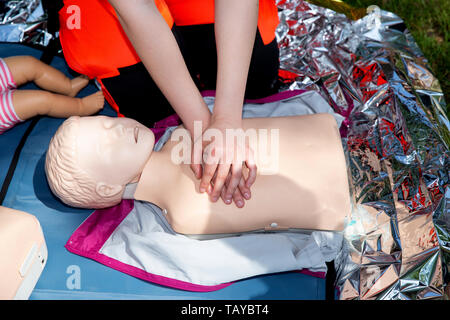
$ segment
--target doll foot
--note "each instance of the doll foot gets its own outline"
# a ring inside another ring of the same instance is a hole
[[[94,114],[98,112],[103,109],[104,105],[104,96],[102,92],[103,91],[99,91],[95,93],[86,97],[80,99],[81,101],[81,110],[80,115],[82,116],[86,116]]]
[[[89,78],[87,76],[83,75],[82,75],[75,78],[71,79],[71,89],[69,93],[68,92],[68,96],[73,97],[75,97],[81,90],[82,89],[87,86],[89,82]]]

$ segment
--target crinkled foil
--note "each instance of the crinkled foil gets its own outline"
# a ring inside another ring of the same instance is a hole
[[[277,38],[280,48],[280,59],[285,89],[307,88],[317,90],[337,112],[346,118],[340,130],[348,162],[349,180],[353,208],[345,229],[343,247],[335,262],[337,273],[337,286],[340,299],[448,299],[449,291],[450,243],[449,126],[445,111],[446,105],[438,81],[431,72],[426,60],[400,18],[375,6],[368,8],[368,13],[358,20],[350,20],[351,12],[340,13],[299,0],[278,0],[280,24],[277,30]],[[320,5],[335,4],[337,0],[320,0]]]
[[[11,42],[47,46],[52,37],[52,35],[47,30],[47,18],[45,14],[40,0],[14,0],[10,1],[0,0],[0,42]]]

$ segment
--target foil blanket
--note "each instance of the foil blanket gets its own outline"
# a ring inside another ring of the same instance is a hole
[[[36,45],[47,46],[53,36],[47,31],[47,17],[44,11],[40,0],[0,0],[0,42],[12,42]]]
[[[443,94],[423,55],[401,19],[394,14],[371,5],[367,11],[350,7],[339,0],[277,0],[280,22],[276,34],[280,49],[282,89],[310,89],[318,91],[338,113],[346,118],[340,129],[348,164],[350,189],[353,206],[345,231],[342,249],[335,261],[337,276],[336,284],[340,299],[448,299],[450,295],[450,241],[449,126]],[[46,30],[46,18],[39,0],[24,0],[10,1],[0,0],[0,41],[30,43],[46,46],[52,37]]]
[[[337,273],[337,286],[340,299],[449,299],[450,242],[449,127],[443,94],[422,53],[400,18],[375,6],[369,7],[366,15],[357,20],[350,20],[346,15],[299,0],[277,2],[280,9],[280,24],[277,30],[277,38],[280,48],[281,74],[286,88],[294,89],[305,88],[318,90],[336,112],[347,117],[340,129],[348,162],[349,182],[353,207],[344,232],[343,247],[335,261]]]

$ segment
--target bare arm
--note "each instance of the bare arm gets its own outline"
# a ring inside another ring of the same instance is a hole
[[[234,122],[240,123],[242,116],[242,109],[249,67],[256,34],[258,17],[259,0],[215,0],[215,32],[217,49],[218,67],[215,108],[214,109],[214,118],[225,118]]]
[[[197,120],[203,121],[204,129],[209,123],[210,113],[189,73],[177,43],[170,29],[158,10],[153,0],[109,0],[117,13],[120,23],[143,63],[155,82],[179,116],[188,130],[193,134],[193,123]]]
[[[226,129],[233,129],[242,128],[242,109],[250,62],[256,34],[259,4],[259,0],[215,0],[215,32],[217,51],[218,68],[216,90],[216,98],[210,128],[219,129],[225,135]],[[199,191],[208,190],[208,185],[213,181],[214,187],[211,193],[211,200],[216,201],[221,195],[225,203],[230,203],[232,197],[238,207],[242,207],[244,203],[243,194],[247,200],[250,196],[250,187],[256,179],[256,167],[251,157],[252,151],[247,145],[237,148],[246,154],[241,155],[250,170],[245,186],[242,179],[242,162],[236,161],[231,164],[223,161],[223,157],[228,153],[234,153],[232,149],[224,146],[224,141],[221,146],[216,143],[211,143],[208,147],[215,149],[217,153],[222,155],[222,161],[204,164],[203,174]],[[194,168],[194,171],[199,171],[199,168]]]

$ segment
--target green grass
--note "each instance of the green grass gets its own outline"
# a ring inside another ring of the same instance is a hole
[[[402,18],[415,40],[427,59],[433,72],[439,81],[446,100],[447,105],[450,101],[450,49],[449,38],[450,16],[450,0],[344,0],[342,1],[356,8],[365,8],[373,4],[377,5],[384,10],[392,12]],[[447,116],[449,116],[449,107],[447,106]]]

